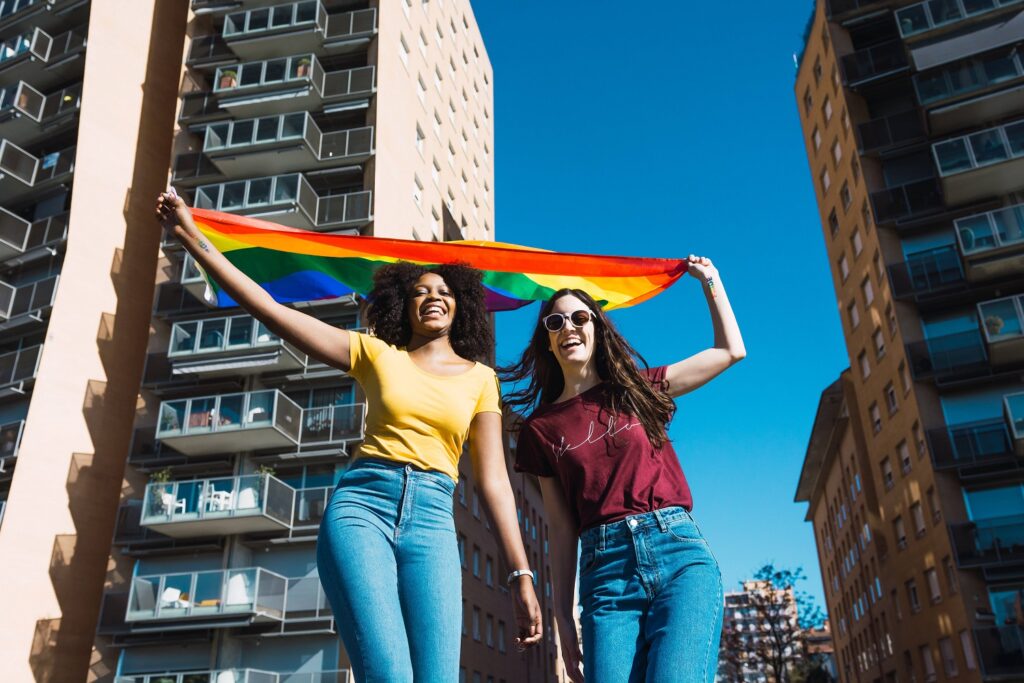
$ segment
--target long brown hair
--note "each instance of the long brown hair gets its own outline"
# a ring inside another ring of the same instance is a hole
[[[622,413],[636,417],[643,426],[646,434],[654,447],[658,449],[668,441],[666,428],[675,410],[674,401],[663,391],[654,387],[641,372],[639,364],[648,369],[646,361],[631,346],[619,332],[592,297],[582,290],[566,288],[556,292],[542,305],[532,338],[517,363],[497,369],[502,381],[518,384],[528,380],[527,386],[506,395],[503,399],[505,405],[515,410],[525,412],[558,399],[564,389],[564,376],[551,349],[547,330],[542,323],[543,318],[550,313],[556,301],[565,296],[574,295],[585,304],[594,316],[596,345],[594,358],[598,375],[603,381],[608,410],[611,414]]]

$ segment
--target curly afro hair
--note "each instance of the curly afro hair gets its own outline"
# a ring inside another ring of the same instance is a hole
[[[427,267],[407,262],[399,262],[378,268],[373,277],[373,288],[368,296],[369,306],[367,313],[368,324],[375,336],[391,345],[402,347],[409,343],[412,333],[408,312],[408,305],[415,282],[425,273],[434,273],[440,276],[450,289],[457,303],[455,319],[449,332],[450,343],[457,354],[465,359],[486,362],[493,353],[494,339],[486,304],[485,290],[482,283],[483,273],[467,265],[458,264]]]

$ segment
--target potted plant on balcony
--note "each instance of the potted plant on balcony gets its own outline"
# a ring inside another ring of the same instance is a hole
[[[989,337],[994,337],[1000,334],[1005,324],[1004,320],[999,315],[989,315],[984,320],[985,327]]]
[[[266,465],[260,465],[254,470],[254,474],[257,478],[255,486],[245,486],[239,491],[237,509],[243,509],[259,507],[262,503],[265,489],[267,476],[273,476],[277,473],[274,468]]]
[[[296,70],[296,77],[301,78],[308,75],[311,67],[311,61],[309,57],[303,57],[298,60]]]
[[[219,84],[219,89],[226,89],[236,87],[237,83],[237,71],[230,69],[220,71]]]
[[[165,468],[155,471],[150,476],[150,483],[160,485],[152,487],[150,495],[150,514],[155,515],[160,515],[167,514],[173,510],[174,502],[173,497],[165,484],[170,483],[172,476],[170,467]]]

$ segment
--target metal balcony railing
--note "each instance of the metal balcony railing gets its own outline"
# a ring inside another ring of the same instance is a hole
[[[986,566],[1002,566],[1024,562],[1024,515],[1013,515],[961,523],[950,524],[950,531],[958,565],[963,568]]]
[[[906,70],[909,66],[905,49],[902,41],[894,40],[854,52],[843,56],[840,61],[847,85],[851,87],[892,73]]]
[[[896,22],[902,37],[906,38],[923,34],[936,29],[949,26],[969,18],[980,16],[1001,8],[1021,4],[1024,0],[943,0],[939,2],[929,0],[898,9],[895,14]]]
[[[140,576],[132,578],[125,622],[192,620],[204,618],[208,619],[234,615],[245,615],[264,620],[283,620],[288,579],[264,568],[246,568]]]
[[[221,432],[274,428],[294,442],[298,442],[301,408],[278,390],[263,390],[243,393],[198,397],[162,402],[160,408],[160,419],[156,434],[157,439],[211,434]]]
[[[8,322],[20,316],[35,315],[40,311],[53,305],[60,276],[56,275],[29,284],[14,286],[0,281],[0,322]]]
[[[1011,123],[943,141],[933,144],[933,154],[941,176],[946,177],[1017,158],[1024,157],[1024,120]]]
[[[902,220],[916,219],[943,210],[945,206],[942,188],[937,178],[928,178],[870,193],[870,197],[876,221],[881,224]]]
[[[860,145],[862,153],[888,148],[922,139],[926,135],[920,116],[915,109],[902,112],[870,120],[858,126]]]
[[[0,354],[0,387],[5,387],[36,378],[43,345],[39,344],[15,351]]]
[[[940,336],[906,344],[907,355],[915,378],[920,379],[934,378],[940,381],[948,381],[971,378],[987,374],[989,370],[988,355],[980,330],[974,330]]]
[[[893,290],[893,295],[897,298],[912,296],[929,295],[963,286],[966,282],[959,254],[955,246],[949,245],[932,249],[912,255],[907,261],[889,266],[888,270]]]
[[[954,223],[956,235],[961,253],[968,257],[983,255],[1014,247],[1024,247],[1024,203],[958,219]]]
[[[289,527],[294,516],[295,490],[269,474],[253,474],[229,477],[167,482],[152,482],[146,486],[141,522],[143,526],[157,527],[163,533],[171,535],[170,526],[180,526],[202,533],[204,527],[211,533],[229,534],[234,529],[246,531]]]
[[[935,468],[939,470],[984,465],[1017,457],[1013,451],[1010,434],[1006,421],[1002,419],[986,420],[959,424],[928,430],[927,435],[930,450]]]
[[[1010,680],[1024,669],[1024,627],[1017,625],[978,627],[974,629],[975,642],[984,680]]]
[[[265,325],[249,315],[242,315],[173,323],[167,357],[176,358],[219,353],[227,351],[244,351],[253,349],[279,347],[282,343],[280,338],[268,329]]]
[[[276,86],[308,82],[324,99],[373,94],[375,67],[371,66],[326,72],[315,55],[307,54],[274,59],[236,64],[218,67],[215,77],[214,93],[229,95]]]

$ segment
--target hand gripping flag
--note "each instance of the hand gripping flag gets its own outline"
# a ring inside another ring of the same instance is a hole
[[[432,242],[346,235],[335,235],[284,228],[269,222],[212,210],[192,209],[196,226],[232,263],[260,285],[279,303],[293,303],[335,298],[355,293],[366,296],[372,288],[373,272],[382,265],[404,261],[425,265],[464,263],[483,271],[489,311],[513,310],[534,301],[542,301],[561,288],[583,289],[607,310],[635,305],[665,290],[688,270],[685,259],[645,258],[559,253],[502,243],[469,241],[455,242]],[[206,278],[219,308],[237,305],[216,283]]]

